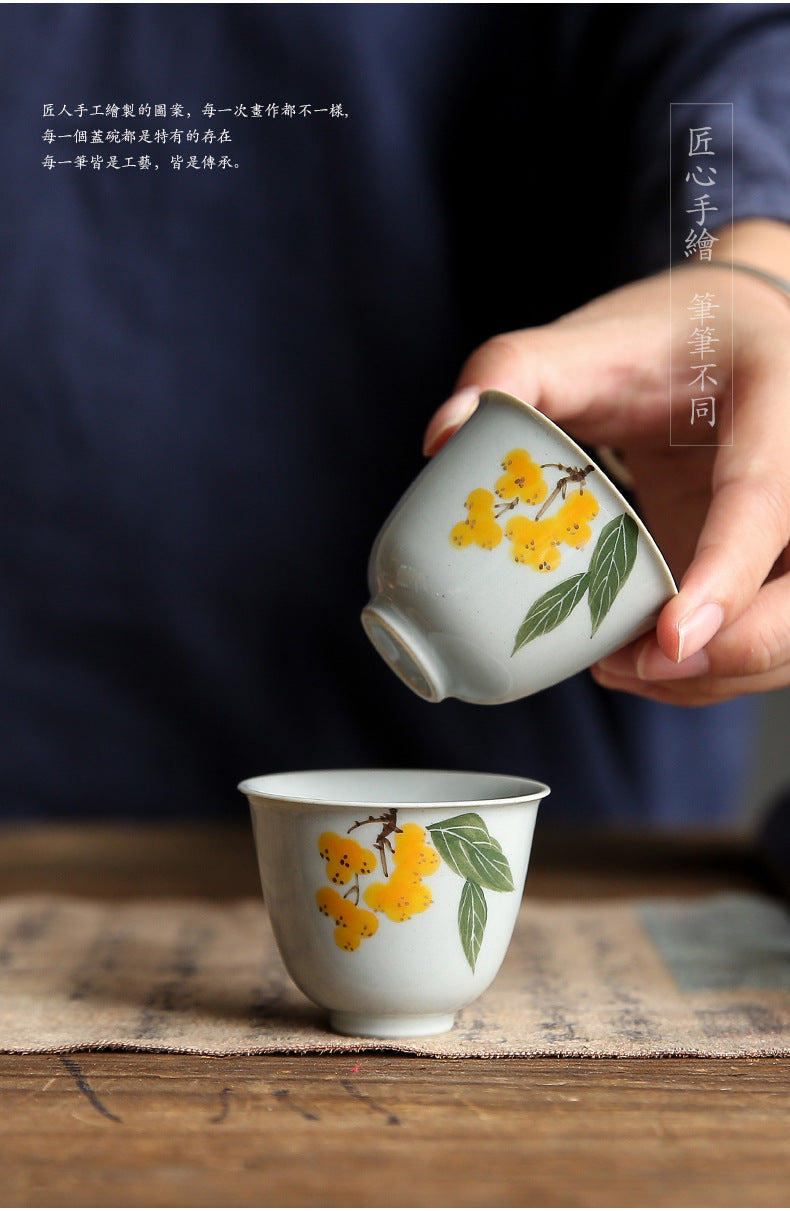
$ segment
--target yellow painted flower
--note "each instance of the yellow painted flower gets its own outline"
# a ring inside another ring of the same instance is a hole
[[[450,538],[455,546],[464,547],[475,544],[481,548],[490,550],[500,544],[502,537],[502,529],[496,520],[494,512],[495,498],[492,492],[485,489],[475,489],[470,493],[465,502],[468,517],[454,526],[450,533]]]
[[[481,516],[474,520],[469,522],[469,526],[472,531],[472,539],[480,548],[490,550],[498,546],[502,539],[502,528],[492,516]]]
[[[417,874],[420,878],[435,872],[440,864],[440,858],[433,846],[426,844],[426,833],[422,827],[413,823],[405,824],[395,843],[394,852],[394,863],[397,870],[406,869]]]
[[[321,888],[316,894],[316,899],[319,910],[322,914],[336,920],[336,914],[340,907],[344,902],[343,897],[333,888]]]
[[[505,474],[498,479],[495,485],[495,492],[501,499],[510,500],[518,497],[524,504],[535,504],[545,499],[548,489],[541,467],[532,459],[527,451],[522,449],[513,449],[503,460],[501,465]]]
[[[457,523],[451,531],[450,538],[454,545],[461,548],[471,545],[474,541],[474,531],[468,520]]]
[[[482,515],[493,515],[493,511],[495,503],[495,498],[493,493],[486,489],[479,488],[472,491],[467,498],[464,506],[472,519]]]
[[[344,837],[332,832],[323,832],[319,838],[318,843],[319,852],[327,864],[327,876],[335,885],[345,885],[353,874],[361,875],[370,874],[376,869],[376,858],[372,851],[364,848],[353,838]]]
[[[337,945],[342,949],[348,951],[353,951],[357,949],[361,942],[361,934],[351,929],[344,925],[338,925],[334,932],[334,939]]]
[[[433,897],[430,890],[420,879],[414,880],[412,871],[396,869],[385,884],[381,882],[372,884],[365,891],[365,902],[377,912],[383,913],[394,922],[403,922],[411,918],[413,914],[423,912],[431,905]]]
[[[379,923],[374,913],[361,908],[348,899],[344,898],[332,888],[327,887],[319,890],[316,896],[319,911],[334,920],[336,926],[334,937],[336,944],[342,948],[349,951],[357,949],[362,939],[372,937],[377,931]]]
[[[501,464],[504,474],[497,479],[494,493],[485,488],[475,488],[464,501],[468,517],[452,527],[450,541],[459,548],[475,545],[490,550],[498,546],[504,537],[509,541],[511,558],[516,562],[542,572],[552,572],[561,564],[561,555],[557,548],[562,544],[580,550],[591,540],[592,530],[589,524],[597,515],[599,508],[597,500],[583,485],[590,468],[558,468],[566,474],[557,483],[544,508],[552,504],[556,496],[572,482],[582,486],[568,495],[555,513],[543,518],[540,509],[536,518],[512,512],[520,506],[531,506],[546,499],[548,490],[542,467],[534,461],[526,450],[517,447],[507,454]]]
[[[557,523],[562,533],[562,541],[577,549],[582,549],[592,536],[592,531],[588,523],[596,517],[599,511],[598,501],[588,489],[570,493],[556,514]]]

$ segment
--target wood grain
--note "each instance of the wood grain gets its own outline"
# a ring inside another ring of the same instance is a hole
[[[426,1061],[392,1056],[203,1058],[99,1053],[57,1056],[0,1057],[2,1206],[784,1206],[790,1191],[790,1061]]]

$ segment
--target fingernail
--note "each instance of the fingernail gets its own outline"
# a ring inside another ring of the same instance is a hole
[[[724,616],[723,608],[719,603],[711,602],[698,607],[685,621],[678,624],[678,663],[684,662],[700,651],[714,637],[721,627]]]
[[[703,650],[697,651],[679,663],[666,657],[660,650],[650,647],[643,650],[636,663],[636,676],[643,681],[668,681],[705,675],[709,670],[710,664],[708,654]]]
[[[451,433],[459,427],[475,410],[481,389],[477,386],[468,386],[457,391],[437,410],[427,428],[423,444],[423,454],[429,456],[436,452]]]

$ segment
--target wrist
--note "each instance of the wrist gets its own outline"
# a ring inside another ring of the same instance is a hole
[[[732,272],[746,274],[752,278],[763,282],[781,292],[790,301],[790,281],[780,277],[776,274],[746,263],[738,261],[727,261],[717,258],[711,260],[708,264],[708,268],[728,269]]]
[[[712,251],[710,263],[729,262],[740,265],[772,275],[786,282],[790,282],[790,223],[766,219],[752,219],[739,221],[716,232],[716,241]]]

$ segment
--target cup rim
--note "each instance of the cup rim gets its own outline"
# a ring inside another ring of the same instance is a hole
[[[674,577],[658,545],[641,517],[607,473],[587,450],[582,447],[559,425],[548,417],[533,405],[508,392],[493,388],[482,391],[479,400],[479,407],[487,403],[503,402],[513,405],[531,414],[546,430],[566,443],[579,458],[593,465],[594,469],[602,478],[611,492],[639,528],[640,535],[648,545],[659,569],[669,584],[669,596],[673,596],[679,592]]]
[[[294,809],[344,809],[363,810],[368,807],[375,810],[399,809],[405,811],[428,809],[433,811],[481,808],[486,809],[538,801],[550,794],[550,788],[543,782],[522,776],[481,771],[437,769],[364,767],[297,770],[277,772],[247,778],[238,784],[237,789],[248,797],[269,802],[286,803]],[[511,786],[513,792],[489,796],[474,794],[444,797],[398,798],[395,794],[369,795],[336,794],[328,796],[314,793],[288,791],[285,785],[289,779],[337,780],[358,775],[373,775],[389,790],[404,775],[433,780],[440,786],[443,778],[485,780]]]

